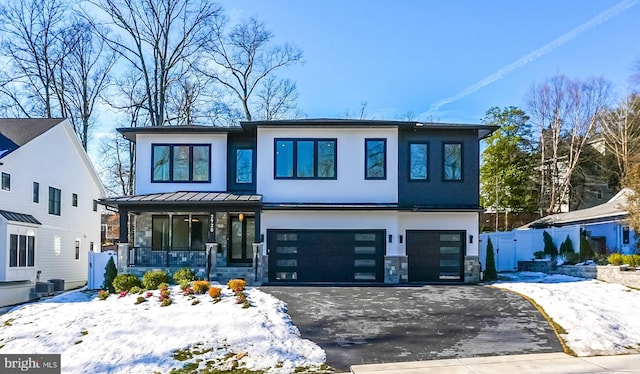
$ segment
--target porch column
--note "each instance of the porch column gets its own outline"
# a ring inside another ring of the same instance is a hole
[[[255,285],[261,285],[264,278],[264,274],[265,270],[263,265],[263,261],[261,261],[262,255],[263,243],[257,242],[252,244],[254,256],[253,257],[254,281]]]
[[[218,247],[218,243],[206,243],[207,268],[207,276],[209,280],[215,279],[216,275],[216,256]]]
[[[125,273],[128,267],[129,263],[129,248],[128,237],[129,213],[128,209],[120,208],[119,211],[119,230],[118,257],[117,265],[118,273]]]

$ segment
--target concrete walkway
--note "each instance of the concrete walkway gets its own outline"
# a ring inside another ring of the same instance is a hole
[[[455,373],[492,374],[534,373],[539,374],[548,373],[552,374],[597,373],[640,373],[640,354],[636,355],[603,356],[589,357],[575,357],[562,353],[548,353],[544,354],[511,355],[501,356],[466,358],[392,363],[369,365],[357,365],[351,366],[351,374],[392,374]]]

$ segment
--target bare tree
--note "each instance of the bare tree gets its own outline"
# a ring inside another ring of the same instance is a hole
[[[273,34],[267,30],[263,23],[253,18],[235,25],[227,31],[227,19],[220,18],[213,28],[212,33],[203,48],[198,66],[198,70],[214,82],[228,89],[239,100],[245,119],[249,121],[253,120],[252,109],[252,97],[258,86],[262,81],[271,76],[279,69],[302,61],[302,51],[291,44],[271,45]],[[274,81],[270,86],[272,90],[278,86],[279,90],[273,95],[285,98],[283,102],[289,105],[294,94],[290,92],[285,94],[282,90],[295,91],[295,86],[290,83],[278,83]],[[275,114],[273,104],[280,99],[270,97],[267,109],[264,107],[265,101],[264,97],[260,97],[263,109],[271,110],[271,115]],[[269,87],[269,81],[262,87]],[[263,96],[268,91],[262,90]]]
[[[99,144],[99,152],[101,156],[100,162],[102,167],[101,170],[101,178],[110,196],[121,196],[132,195],[134,192],[134,169],[135,159],[132,157],[134,148],[133,144],[117,134],[113,134],[110,136],[102,138]]]
[[[100,97],[111,81],[110,74],[118,56],[106,47],[105,41],[95,35],[92,26],[84,20],[77,19],[67,32],[75,40],[71,49],[65,59],[60,82],[64,82],[64,86],[60,88],[65,98],[64,102],[69,116],[76,132],[80,138],[84,148],[87,149],[90,128],[93,124],[93,114]]]
[[[616,161],[620,179],[624,180],[632,160],[634,156],[640,154],[640,96],[633,94],[625,98],[616,108],[604,112],[600,117],[599,126],[600,133],[603,137],[608,151],[612,154]]]
[[[2,55],[8,58],[9,65],[0,78],[0,92],[5,109],[20,117],[43,116],[48,118],[55,117],[65,117],[65,107],[62,101],[63,95],[56,81],[56,71],[60,71],[63,58],[68,50],[63,33],[66,11],[68,7],[64,0],[26,0],[5,2],[0,8],[0,33],[2,33]]]
[[[296,83],[289,79],[280,79],[273,75],[265,78],[263,82],[262,87],[257,93],[259,114],[260,118],[267,120],[275,120],[282,119],[295,112],[299,95],[297,91]]]
[[[539,167],[540,175],[540,209],[549,214],[560,212],[563,206],[569,202],[571,187],[571,177],[579,164],[581,155],[587,143],[588,137],[594,133],[598,116],[606,109],[609,98],[610,84],[601,78],[589,79],[585,81],[571,80],[563,76],[556,76],[532,88],[529,94],[529,110],[532,123],[538,127],[540,159]]]
[[[102,32],[101,35],[111,48],[123,57],[130,67],[138,72],[141,78],[145,92],[145,102],[143,108],[148,114],[151,126],[165,125],[172,116],[168,115],[167,96],[172,86],[183,80],[192,68],[190,61],[203,44],[205,36],[209,33],[209,26],[216,23],[216,18],[220,16],[220,8],[208,0],[89,0],[94,5],[113,21],[110,23],[116,32],[111,35]],[[115,36],[122,35],[121,39]]]

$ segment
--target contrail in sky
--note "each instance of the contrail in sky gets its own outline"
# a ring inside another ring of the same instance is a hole
[[[509,73],[551,52],[561,46],[577,37],[581,34],[598,25],[607,21],[627,9],[637,4],[639,0],[625,0],[602,12],[590,20],[559,37],[540,48],[523,56],[514,62],[503,67],[494,73],[490,75],[452,96],[441,100],[431,105],[427,113],[432,113],[438,110],[443,106],[459,100],[500,79]]]

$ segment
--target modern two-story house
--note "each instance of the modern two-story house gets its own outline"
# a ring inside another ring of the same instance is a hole
[[[21,303],[37,296],[38,281],[48,286],[49,280],[55,280],[54,291],[82,286],[87,283],[87,252],[100,249],[100,214],[97,200],[105,195],[105,190],[81,144],[68,121],[61,119],[0,119],[0,306]],[[41,293],[48,294],[50,288],[46,287]]]
[[[478,244],[479,184],[479,141],[497,128],[483,125],[364,120],[305,119],[297,120],[244,122],[235,127],[154,127],[117,129],[128,139],[136,143],[136,195],[102,199],[103,203],[120,209],[120,229],[119,264],[123,270],[140,273],[151,268],[176,269],[185,265],[196,269],[202,277],[223,281],[231,277],[242,277],[257,283],[376,282],[381,283],[422,282],[473,283],[479,280]]]

